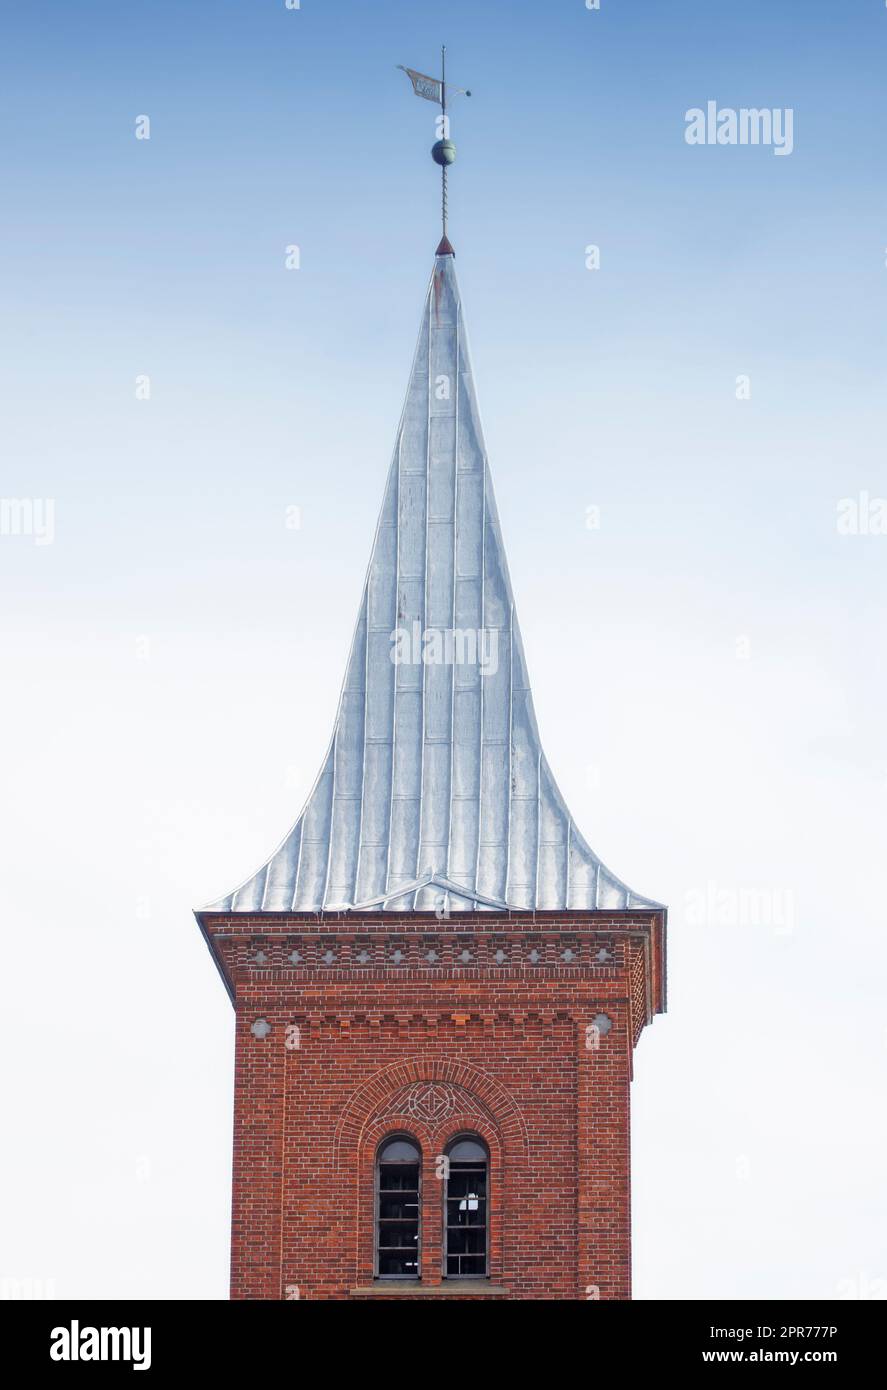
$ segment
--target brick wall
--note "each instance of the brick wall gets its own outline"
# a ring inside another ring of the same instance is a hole
[[[630,1298],[630,1195],[629,1090],[632,1044],[651,1015],[664,1006],[662,913],[472,913],[438,922],[433,915],[373,914],[357,923],[345,914],[204,914],[200,922],[234,999],[237,1017],[231,1297],[252,1299],[412,1297],[601,1299]],[[374,1169],[378,1144],[391,1132],[409,1133],[423,1154],[421,1285],[403,1290],[373,1278]],[[437,1160],[450,1138],[466,1132],[481,1136],[490,1153],[490,1271],[484,1286],[442,1279],[443,1195]]]

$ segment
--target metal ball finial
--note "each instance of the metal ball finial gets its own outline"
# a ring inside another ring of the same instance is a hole
[[[454,163],[456,156],[456,147],[453,141],[449,139],[441,139],[434,144],[431,151],[432,158],[436,163],[442,167],[450,166]]]

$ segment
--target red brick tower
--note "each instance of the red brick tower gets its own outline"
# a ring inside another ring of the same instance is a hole
[[[665,908],[634,893],[603,866],[575,827],[541,749],[475,398],[452,251],[446,240],[438,250],[330,748],[304,810],[281,846],[252,879],[196,916],[237,1010],[231,1297],[251,1299],[493,1298],[628,1299],[631,1291],[629,1094],[633,1048],[645,1023],[665,1007]]]

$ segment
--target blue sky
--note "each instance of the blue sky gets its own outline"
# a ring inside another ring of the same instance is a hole
[[[8,1082],[34,1130],[30,1151],[4,1153],[4,1184],[26,1194],[9,1242],[10,1273],[56,1279],[59,1294],[225,1296],[232,1017],[188,911],[254,871],[296,816],[326,747],[439,227],[432,105],[415,99],[398,63],[433,72],[445,40],[451,79],[474,93],[454,106],[451,226],[503,529],[547,754],[586,838],[618,874],[671,907],[671,1010],[641,1040],[634,1093],[636,1294],[641,1297],[828,1297],[886,1276],[880,1116],[887,1046],[881,1015],[884,808],[884,536],[837,533],[839,499],[884,496],[884,302],[887,248],[883,155],[886,7],[870,3],[627,3],[486,4],[216,3],[21,5],[8,17],[0,70],[3,176],[3,496],[55,499],[54,544],[0,537],[7,720],[4,902],[12,962],[34,977],[34,942],[55,966],[46,989],[69,1047],[32,1036],[28,1070]],[[706,103],[794,110],[794,150],[686,145],[684,113]],[[736,899],[756,887],[793,906],[794,930],[694,921],[690,906],[711,881]],[[84,1138],[73,1098],[83,1075],[101,1078],[95,1130]],[[16,1048],[32,1007],[17,985],[3,1016]],[[69,1123],[81,1137],[60,1166],[57,1129]],[[50,1191],[51,1220],[34,1225],[27,1203]],[[601,247],[601,270],[585,269],[586,245]],[[134,139],[138,116],[151,116],[151,141]],[[285,270],[285,247],[296,243],[302,268]],[[151,400],[135,399],[139,375],[151,376]],[[59,1089],[51,1118],[33,1100]],[[586,529],[587,507],[601,507],[601,530]],[[750,377],[751,399],[736,400],[737,376]]]

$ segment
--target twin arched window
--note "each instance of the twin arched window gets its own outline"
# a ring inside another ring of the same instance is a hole
[[[411,1136],[394,1134],[383,1141],[377,1154],[375,1212],[376,1274],[379,1279],[420,1279],[421,1265],[422,1202],[421,1179],[422,1157],[420,1147]],[[464,1135],[453,1139],[446,1147],[442,1166],[443,1272],[447,1279],[484,1278],[488,1272],[489,1227],[488,1216],[489,1158],[487,1148],[476,1136]]]

